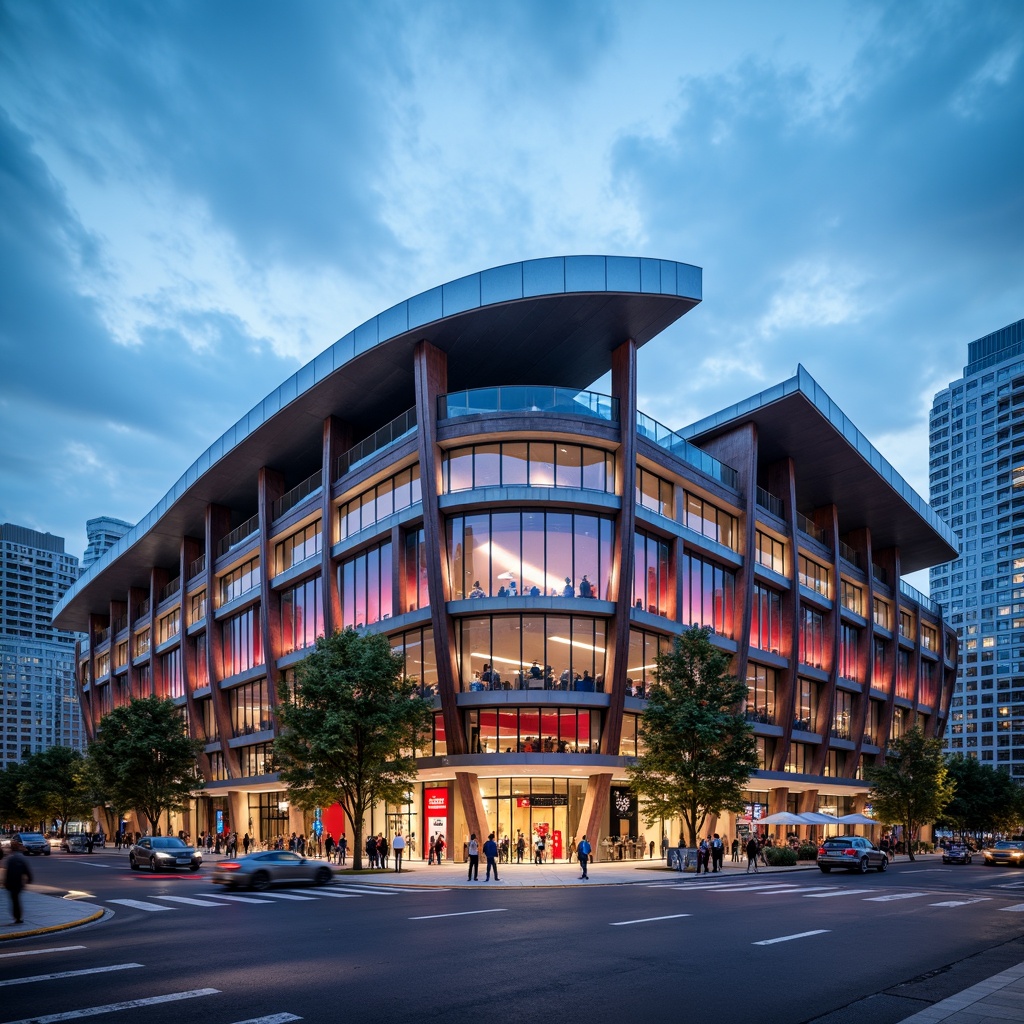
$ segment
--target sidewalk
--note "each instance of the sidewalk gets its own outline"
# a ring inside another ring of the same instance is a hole
[[[63,930],[86,924],[101,918],[105,912],[101,907],[81,901],[67,899],[28,888],[22,892],[23,924],[10,923],[10,909],[6,891],[2,894],[3,906],[0,910],[0,943],[11,939],[24,938]]]

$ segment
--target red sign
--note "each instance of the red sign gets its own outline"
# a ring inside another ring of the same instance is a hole
[[[425,807],[427,816],[447,816],[448,810],[448,796],[449,792],[447,788],[430,788],[424,790]]]
[[[530,808],[530,798],[526,797],[518,797],[517,800],[517,808]]]
[[[563,855],[562,841],[563,837],[561,830],[554,830],[552,834],[552,855],[554,859],[561,859]]]

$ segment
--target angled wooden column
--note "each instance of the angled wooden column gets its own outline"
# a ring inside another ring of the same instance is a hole
[[[815,523],[826,532],[826,542],[833,554],[829,569],[832,585],[832,610],[824,616],[828,625],[826,633],[832,638],[833,654],[825,696],[828,711],[827,728],[821,733],[822,739],[812,765],[812,774],[823,775],[831,742],[831,731],[835,713],[835,696],[838,688],[839,668],[839,658],[841,647],[841,583],[839,571],[839,541],[838,510],[833,504],[815,511]],[[796,581],[799,586],[797,573]]]
[[[895,547],[873,552],[878,565],[884,570],[890,581],[892,615],[891,630],[893,637],[888,646],[889,658],[882,679],[878,681],[887,694],[884,710],[880,724],[879,763],[884,762],[894,717],[899,655],[899,615],[900,611],[899,588],[899,555]]]
[[[231,531],[231,509],[217,505],[208,505],[206,511],[205,530],[207,610],[206,655],[210,697],[218,732],[217,739],[225,766],[232,778],[240,778],[239,759],[237,754],[229,745],[232,731],[230,716],[225,693],[220,687],[224,668],[222,629],[216,618],[217,601],[216,582],[216,562],[218,543]]]
[[[150,574],[150,674],[153,694],[161,698],[168,698],[168,687],[163,664],[163,658],[155,652],[159,642],[157,609],[162,591],[170,580],[170,573],[162,567],[152,567]]]
[[[637,385],[636,342],[629,338],[612,352],[612,394],[618,400],[620,437],[619,455],[616,461],[616,491],[621,499],[619,511],[616,518],[612,573],[615,610],[610,633],[606,638],[605,677],[605,691],[611,695],[602,733],[601,753],[614,756],[619,754],[628,668],[630,619],[634,562],[634,541],[636,530],[636,476],[637,472],[636,391]],[[598,822],[587,821],[587,830],[592,842],[594,834],[598,832]]]
[[[152,678],[148,686],[144,689],[140,683],[138,671],[133,667],[136,654],[135,645],[135,625],[137,618],[141,617],[139,611],[149,596],[148,590],[139,587],[131,587],[128,594],[129,662],[129,687],[132,698],[150,696],[152,692]]]
[[[867,625],[865,630],[866,650],[861,660],[862,670],[861,674],[862,694],[854,700],[854,713],[851,725],[856,739],[852,765],[848,765],[848,774],[853,774],[859,766],[864,744],[864,731],[866,727],[870,705],[870,693],[874,675],[874,582],[871,570],[872,560],[872,540],[870,530],[866,527],[851,532],[847,537],[846,543],[854,549],[866,565],[865,608]]]
[[[331,554],[332,548],[337,539],[337,523],[333,498],[333,482],[337,458],[353,445],[353,433],[350,426],[335,416],[328,416],[323,422],[321,537],[321,592],[323,600],[323,618],[325,635],[330,636],[341,628],[342,620],[340,591]]]
[[[606,829],[610,796],[611,773],[598,773],[589,775],[577,833],[574,837],[578,843],[583,835],[587,835],[592,847],[595,858],[600,848],[599,843]]]
[[[190,566],[203,554],[203,542],[197,538],[187,536],[182,538],[179,557],[180,587],[179,619],[180,639],[179,645],[182,680],[188,714],[188,731],[190,739],[203,741],[205,737],[200,725],[198,708],[194,695],[196,681],[192,656],[198,656],[196,640],[188,636],[190,606],[188,595],[188,581],[187,576]],[[199,758],[201,770],[205,778],[209,773],[208,756],[202,751]]]
[[[266,671],[268,701],[272,709],[277,706],[277,660],[282,656],[281,595],[270,586],[270,580],[273,574],[273,553],[271,541],[273,514],[273,505],[285,492],[283,475],[265,466],[259,469],[257,508],[259,527],[259,547],[261,588],[260,615],[261,644]]]

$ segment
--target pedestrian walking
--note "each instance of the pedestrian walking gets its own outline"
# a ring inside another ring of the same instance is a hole
[[[435,856],[435,851],[436,835],[432,834],[430,837],[427,848],[428,854],[428,865],[433,865]]]
[[[591,845],[585,833],[576,848],[577,855],[581,868],[581,874],[580,879],[584,880],[588,879],[588,865],[592,851]]]
[[[348,847],[347,836],[343,833],[340,837],[337,844],[338,854],[338,861],[340,865],[345,865],[347,862],[347,853]]]
[[[333,855],[335,844],[332,833],[328,830],[324,843],[324,847],[328,863],[331,863],[333,859]]]
[[[711,851],[712,869],[713,873],[717,873],[723,869],[724,853],[724,845],[718,833],[714,833],[711,845]]]
[[[475,833],[472,833],[467,845],[468,867],[468,881],[478,880],[479,850],[479,845]]]
[[[439,833],[436,838],[434,848],[435,858],[435,862],[439,867],[443,860],[446,845],[443,834]]]
[[[377,845],[376,838],[372,835],[367,838],[365,845],[365,850],[367,855],[369,867],[374,868],[377,866]]]
[[[498,876],[497,857],[498,849],[495,839],[495,835],[492,831],[483,846],[483,850],[486,860],[486,864],[485,881],[489,881],[493,868],[495,882],[499,880]]]
[[[243,837],[243,849],[244,855],[248,855],[250,847],[251,841],[248,832],[246,832]]]
[[[759,850],[758,842],[754,835],[750,835],[746,845],[747,867],[747,873],[750,873],[752,868],[754,873],[758,873],[759,871],[757,862]]]
[[[735,863],[739,863],[740,859],[739,853],[740,849],[740,842],[738,837],[735,837],[732,842],[731,847],[731,862]]]
[[[402,862],[404,851],[406,847],[406,841],[399,830],[392,840],[392,847],[394,855],[395,867],[395,871],[399,873],[402,869]]]
[[[11,852],[5,860],[6,864],[6,873],[4,885],[9,894],[12,916],[12,924],[24,924],[21,900],[21,893],[25,886],[33,881],[31,873],[27,860],[24,855],[24,847],[19,840],[12,840],[10,848]]]

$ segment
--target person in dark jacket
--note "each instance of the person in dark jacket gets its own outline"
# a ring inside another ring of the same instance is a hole
[[[483,845],[483,850],[486,860],[486,870],[485,881],[489,881],[493,869],[495,882],[499,880],[497,862],[498,847],[495,841],[495,833],[491,832],[487,840]]]
[[[33,880],[27,861],[24,855],[24,848],[20,841],[14,840],[11,844],[11,853],[5,860],[6,871],[5,886],[9,893],[12,913],[12,924],[23,924],[21,900],[21,893],[26,884],[30,884]]]

